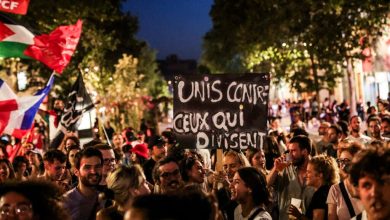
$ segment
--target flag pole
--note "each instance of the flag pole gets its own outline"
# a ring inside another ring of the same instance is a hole
[[[105,137],[105,138],[107,141],[108,145],[112,147],[111,141],[109,140],[108,135],[104,126],[104,124],[103,122],[103,126],[102,126]],[[89,112],[89,117],[90,123],[91,129],[93,125],[92,126],[91,112]],[[97,110],[96,116],[99,121],[104,121],[100,118],[99,113]],[[84,72],[81,68],[79,69],[82,75],[84,74]],[[88,89],[86,86],[85,89],[89,95]]]
[[[109,139],[108,135],[104,126],[104,122],[102,126],[102,127],[105,137],[107,141],[108,145],[112,147],[111,141]],[[97,117],[99,121],[103,121],[98,114],[97,113]]]

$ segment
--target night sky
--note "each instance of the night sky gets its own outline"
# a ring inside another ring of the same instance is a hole
[[[211,21],[209,13],[213,0],[128,0],[123,6],[123,11],[130,11],[132,15],[138,16],[139,22],[139,30],[137,37],[142,40],[148,42],[150,46],[158,51],[157,55],[158,59],[164,59],[171,54],[177,54],[180,59],[199,59],[201,52],[202,38],[206,32],[211,29]]]

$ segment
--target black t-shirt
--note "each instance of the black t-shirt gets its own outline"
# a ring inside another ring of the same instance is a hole
[[[145,162],[143,166],[144,173],[147,181],[152,184],[154,184],[153,175],[153,169],[156,163],[156,161],[155,161],[151,158]]]
[[[330,187],[329,185],[323,185],[314,193],[311,201],[306,212],[305,216],[309,218],[309,219],[313,219],[313,210],[316,209],[323,209],[325,212],[324,220],[327,220],[328,207],[326,203],[327,198]]]
[[[234,211],[238,204],[237,202],[230,199],[231,195],[230,191],[225,188],[220,188],[216,193],[219,206],[219,210],[220,209],[225,220],[234,220]]]

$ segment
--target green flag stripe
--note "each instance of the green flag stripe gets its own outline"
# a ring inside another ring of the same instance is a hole
[[[7,58],[15,57],[24,58],[31,58],[25,55],[24,54],[25,49],[30,45],[20,43],[12,42],[7,42],[3,41],[1,42],[0,43],[0,57]]]

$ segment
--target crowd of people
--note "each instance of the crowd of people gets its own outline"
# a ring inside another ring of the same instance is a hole
[[[269,120],[269,129],[264,148],[258,149],[226,150],[219,159],[217,149],[186,149],[178,144],[173,131],[168,129],[158,135],[144,127],[138,129],[128,128],[118,133],[106,123],[108,141],[97,139],[82,145],[77,135],[67,134],[61,144],[56,148],[45,146],[45,136],[39,124],[35,126],[30,136],[20,140],[11,141],[12,137],[3,134],[0,143],[0,219],[72,219],[76,220],[103,219],[216,219],[220,220],[307,219],[381,219],[390,219],[390,115],[387,109],[389,104],[386,100],[377,100],[378,111],[373,111],[372,106],[362,114],[341,113],[334,117],[321,117],[322,105],[311,103],[311,113],[302,108],[290,105],[291,123],[290,129],[286,131],[281,127],[279,115],[270,115]],[[309,116],[321,121],[318,131],[319,138],[314,137],[306,131]],[[345,111],[349,109],[346,103],[338,106]],[[362,120],[366,123],[366,131],[362,130]]]

